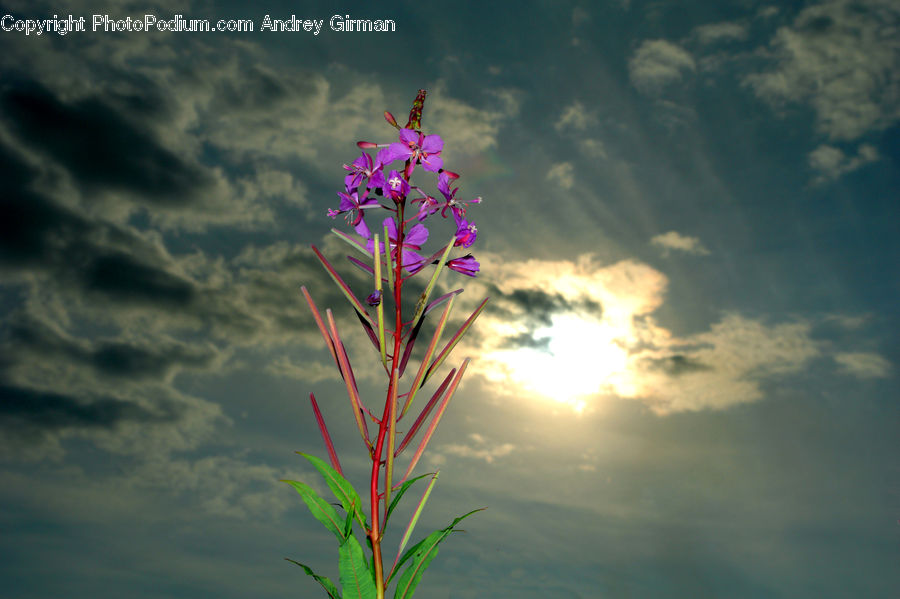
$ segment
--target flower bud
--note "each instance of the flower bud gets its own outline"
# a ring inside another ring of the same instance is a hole
[[[409,118],[406,127],[408,129],[417,130],[421,129],[421,125],[422,111],[426,95],[426,90],[420,89],[414,101],[413,106],[409,114]]]
[[[376,143],[363,141],[357,141],[357,146],[362,149],[366,149],[377,148],[378,146]]]
[[[382,293],[380,290],[376,290],[366,298],[366,303],[370,306],[374,307],[378,306],[381,302],[381,297]]]
[[[400,129],[400,127],[396,121],[395,117],[389,112],[385,110],[384,115],[385,119],[389,124],[398,129]]]

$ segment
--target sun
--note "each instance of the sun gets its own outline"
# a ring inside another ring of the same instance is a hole
[[[502,373],[503,383],[516,385],[523,390],[557,402],[569,405],[579,413],[583,410],[589,397],[605,390],[627,368],[628,352],[622,345],[622,330],[611,323],[572,313],[560,313],[551,316],[551,325],[537,328],[531,335],[535,346],[493,351],[486,357],[494,364],[496,375]]]

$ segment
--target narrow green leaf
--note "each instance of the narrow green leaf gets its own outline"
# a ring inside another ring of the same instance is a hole
[[[339,541],[343,543],[346,537],[343,533],[343,529],[341,519],[334,508],[317,494],[310,486],[298,481],[282,480],[281,482],[287,483],[294,487],[308,506],[313,516],[323,524],[329,530],[335,534]]]
[[[424,381],[425,374],[429,363],[442,334],[454,302],[455,297],[451,296],[437,325],[431,341],[423,357],[419,368],[407,396],[404,406],[400,413],[400,417],[404,416],[411,404]]]
[[[384,302],[382,298],[376,307],[376,313],[378,329],[378,344],[380,356],[385,369],[387,369],[386,347],[384,327]],[[377,233],[374,237],[374,247],[375,251],[374,262],[374,276],[376,291],[381,292],[382,288],[381,263],[381,245]]]
[[[372,255],[363,244],[346,233],[335,228],[331,228],[331,232],[355,249],[368,257]]]
[[[387,521],[402,497],[411,485],[423,478],[435,474],[433,473],[426,473],[404,482],[399,488],[396,495],[393,498],[387,511],[386,520]]]
[[[424,321],[424,316],[439,305],[463,291],[462,289],[457,289],[444,295],[433,301],[428,305],[423,313],[413,327],[406,342],[406,346],[399,367],[401,378],[403,374]]]
[[[446,301],[450,298],[463,292],[463,289],[457,289],[443,295],[429,303],[425,309],[424,314],[427,314],[437,307],[442,303]]]
[[[312,569],[305,565],[289,558],[285,558],[285,560],[299,566],[305,570],[307,574],[315,579],[326,591],[331,599],[342,599],[340,592],[331,580],[326,577],[318,575],[312,571]]]
[[[411,548],[403,556],[396,565],[390,578],[384,582],[386,586],[398,571],[400,567],[412,557],[414,558],[412,563],[402,575],[395,592],[394,599],[406,599],[412,596],[414,590],[426,568],[437,552],[437,545],[441,542],[451,533],[455,531],[455,525],[472,514],[481,511],[487,508],[479,508],[455,519],[448,527],[434,532]]]
[[[391,256],[389,231],[387,226],[385,225],[383,229],[384,233],[384,250],[385,254],[387,271],[388,275],[386,277],[388,283],[389,289],[393,294],[394,288],[394,277],[395,273],[393,268]]]
[[[399,545],[397,553],[395,557],[394,564],[391,569],[392,573],[409,540],[433,488],[436,482],[439,472],[435,472],[426,488],[405,530]]]
[[[414,553],[412,564],[405,570],[397,584],[394,596],[394,599],[407,599],[413,596],[414,590],[420,581],[422,576],[430,563],[438,553],[438,544],[450,533],[443,531],[437,531],[431,534],[415,554]]]
[[[429,367],[423,382],[428,380],[433,373],[437,370],[472,324],[484,308],[489,298],[486,297],[455,334],[447,343]]]
[[[354,503],[349,511],[348,509],[347,512],[346,519],[345,519],[343,531],[346,538],[352,535],[352,527],[353,517],[357,510],[356,506]]]
[[[349,481],[345,479],[342,475],[320,458],[301,452],[295,452],[308,460],[320,473],[335,496],[341,503],[347,514],[353,514],[365,531],[367,527],[366,518],[361,509],[362,503],[360,496]]]
[[[411,322],[416,322],[423,313],[427,305],[429,297],[445,265],[451,249],[453,248],[455,240],[455,235],[447,245],[443,253],[425,290],[418,301],[415,314]]]
[[[350,535],[340,547],[339,552],[339,578],[343,592],[343,599],[376,599],[377,593],[373,574],[370,569],[361,546],[355,537]]]

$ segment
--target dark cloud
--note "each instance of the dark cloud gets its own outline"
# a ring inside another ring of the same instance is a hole
[[[132,402],[106,397],[83,401],[71,396],[53,392],[32,389],[0,383],[0,421],[3,425],[14,427],[24,426],[43,429],[56,430],[67,428],[111,428],[123,422],[161,423],[178,421],[182,411],[174,402],[161,403],[156,409],[150,409]]]
[[[68,169],[75,178],[89,189],[101,188],[130,191],[159,204],[180,205],[190,201],[197,191],[211,183],[211,178],[203,169],[185,161],[159,144],[152,135],[122,115],[110,105],[96,98],[90,98],[71,103],[63,102],[47,88],[34,81],[15,79],[0,91],[0,111],[9,127],[24,143],[51,156]]]
[[[169,273],[162,269],[142,263],[129,255],[118,252],[95,256],[84,273],[83,282],[87,290],[100,292],[108,296],[124,302],[137,303],[160,304],[171,307],[186,307],[196,298],[196,290],[192,283]]]
[[[257,64],[241,71],[240,79],[224,79],[221,83],[216,98],[217,103],[221,103],[222,107],[234,111],[262,111],[273,108],[288,99],[295,97],[293,91],[288,89],[281,78],[263,68]],[[314,92],[314,85],[304,82],[307,89],[302,90],[305,96]]]
[[[550,337],[535,338],[532,333],[521,333],[521,334],[507,337],[502,343],[500,347],[509,348],[521,348],[525,347],[545,351],[549,351],[549,347]]]
[[[38,319],[17,315],[10,319],[6,333],[5,346],[0,354],[0,364],[9,364],[23,357],[23,351],[40,356],[44,359],[65,359],[79,364],[88,365],[101,375],[131,379],[163,379],[177,368],[207,368],[215,362],[216,353],[208,347],[192,347],[182,343],[167,342],[148,344],[117,340],[102,340],[92,343],[73,339]]]
[[[34,192],[31,187],[38,175],[38,170],[27,162],[10,147],[0,142],[0,178],[3,182],[4,189],[0,197],[0,262],[21,267],[44,265],[56,262],[60,259],[59,250],[71,244],[72,240],[85,235],[92,227],[84,218],[68,209],[54,203],[41,194]]]
[[[692,372],[707,371],[713,368],[688,356],[681,354],[677,354],[668,357],[656,359],[649,359],[644,362],[650,370],[663,372],[671,376],[677,376]]]
[[[165,308],[183,308],[192,303],[196,295],[196,284],[167,271],[164,265],[152,264],[154,258],[141,245],[142,241],[114,225],[88,219],[33,189],[40,173],[10,147],[0,143],[0,175],[5,185],[5,193],[0,196],[0,264],[17,270],[36,269],[53,272],[58,283],[75,283],[81,288],[120,302],[158,305]],[[111,240],[122,247],[126,250],[115,250],[104,246]]]
[[[586,311],[599,318],[602,313],[602,305],[588,298],[582,298],[577,301],[569,301],[560,294],[547,292],[539,289],[516,289],[509,293],[504,293],[496,285],[488,284],[488,295],[497,300],[490,302],[488,309],[509,316],[513,314],[510,310],[511,306],[517,312],[524,312],[528,318],[532,320],[536,326],[548,326],[552,324],[551,318],[553,314],[569,311]]]

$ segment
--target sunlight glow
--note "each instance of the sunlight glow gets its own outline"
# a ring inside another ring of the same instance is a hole
[[[578,412],[584,410],[586,397],[605,391],[616,377],[622,374],[627,365],[628,353],[622,346],[621,330],[604,321],[599,321],[570,313],[562,313],[551,316],[552,324],[535,330],[531,336],[537,346],[492,352],[488,357],[504,375],[508,383],[514,384],[525,390],[555,401],[569,405]]]

